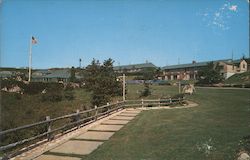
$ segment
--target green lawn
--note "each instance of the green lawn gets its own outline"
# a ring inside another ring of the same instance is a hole
[[[196,102],[200,105],[194,108],[166,110],[158,110],[144,111],[138,116],[119,131],[109,140],[88,156],[84,160],[132,160],[161,160],[165,159],[188,160],[202,160],[206,159],[213,160],[219,160],[223,159],[227,160],[234,159],[238,150],[244,148],[241,142],[245,136],[250,136],[250,99],[249,90],[229,90],[207,89],[198,89],[196,94],[187,98]],[[155,86],[152,92],[163,94],[173,94],[177,92],[177,88],[169,87],[161,87]],[[136,90],[140,89],[143,86],[130,86],[128,98],[137,98]],[[249,148],[249,143],[247,147]]]
[[[95,151],[83,159],[92,160],[108,160],[112,159],[117,160],[128,160],[132,159],[134,160],[181,159],[189,160],[218,159],[233,159],[239,149],[243,148],[241,142],[245,136],[250,136],[250,90],[230,90],[208,89],[197,89],[197,93],[192,96],[188,96],[188,99],[192,100],[198,103],[199,107],[185,109],[161,110],[144,111],[118,132],[108,141],[101,146]],[[90,94],[82,89],[75,90],[76,99],[72,101],[64,100],[60,102],[41,102],[40,95],[24,95],[19,100],[12,96],[2,94],[1,105],[1,122],[1,127],[6,129],[35,122],[43,119],[47,115],[55,117],[74,112],[77,109],[84,109],[80,105],[90,106]],[[164,86],[149,86],[152,93],[147,99],[158,98],[165,96],[170,96],[178,93],[178,87]],[[127,85],[127,99],[138,99],[140,96],[140,92],[145,87],[142,85]],[[206,149],[207,146],[211,146],[211,150]],[[250,147],[248,143],[248,152]]]

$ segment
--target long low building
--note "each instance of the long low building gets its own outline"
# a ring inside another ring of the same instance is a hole
[[[155,69],[158,67],[156,66],[152,63],[148,62],[144,63],[138,64],[125,65],[117,66],[114,67],[114,71],[117,73],[137,73],[142,71],[146,69]]]
[[[238,60],[225,59],[227,60],[221,60],[202,62],[197,62],[193,61],[192,63],[187,64],[173,65],[162,67],[163,75],[162,79],[167,80],[196,80],[198,75],[198,71],[203,69],[204,68],[211,62],[216,63],[218,64],[220,68],[220,72],[222,76],[226,79],[233,75],[237,73],[242,73],[247,71],[248,64],[247,64],[246,60],[242,59]]]

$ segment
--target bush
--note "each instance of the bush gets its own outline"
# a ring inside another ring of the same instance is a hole
[[[65,91],[64,95],[65,99],[69,100],[69,101],[74,99],[75,98],[74,93],[73,91]]]
[[[62,95],[60,92],[48,92],[42,95],[42,101],[46,101],[57,102],[61,101],[63,96]]]
[[[5,80],[1,80],[1,88],[8,87],[6,88],[10,88],[17,85],[18,86],[23,89],[25,88],[26,84],[21,81],[11,80],[13,79],[9,79]]]
[[[160,85],[172,85],[167,81],[161,81],[157,84]]]
[[[15,93],[14,95],[17,100],[21,100],[22,99],[22,95],[18,93]]]
[[[46,92],[46,93],[42,95],[42,101],[46,101],[57,102],[62,100],[63,96],[63,84],[57,83],[47,83]]]
[[[173,99],[177,99],[182,98],[180,99],[184,98],[185,94],[181,93],[182,94],[177,94],[171,97]]]
[[[47,84],[42,82],[30,82],[30,83],[26,85],[24,89],[24,93],[33,95],[34,94],[38,94],[40,93],[46,88]]]
[[[146,97],[152,94],[151,93],[151,92],[149,88],[149,84],[147,83],[144,84],[145,87],[143,91],[141,93],[140,97]]]

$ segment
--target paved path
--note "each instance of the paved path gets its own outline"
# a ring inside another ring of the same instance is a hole
[[[34,159],[37,160],[79,160],[86,155],[90,154],[92,152],[96,149],[106,141],[118,131],[125,125],[141,112],[141,110],[137,109],[126,109],[121,112],[117,115],[109,118],[105,120],[99,124],[88,129],[86,132],[79,135],[75,137],[70,139],[64,143],[50,150],[46,153]]]

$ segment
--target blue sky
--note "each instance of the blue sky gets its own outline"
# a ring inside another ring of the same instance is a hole
[[[29,43],[32,35],[38,40],[38,44],[32,46],[33,60],[33,68],[68,67],[73,66],[77,67],[79,64],[78,60],[81,58],[84,66],[90,63],[93,58],[103,61],[104,59],[111,58],[115,60],[115,65],[121,65],[138,63],[142,63],[147,60],[158,66],[177,64],[179,59],[180,63],[189,63],[193,60],[202,61],[231,58],[233,53],[235,58],[241,58],[243,54],[249,56],[249,0],[135,0],[0,0],[0,35],[1,67],[24,67],[28,66]]]

